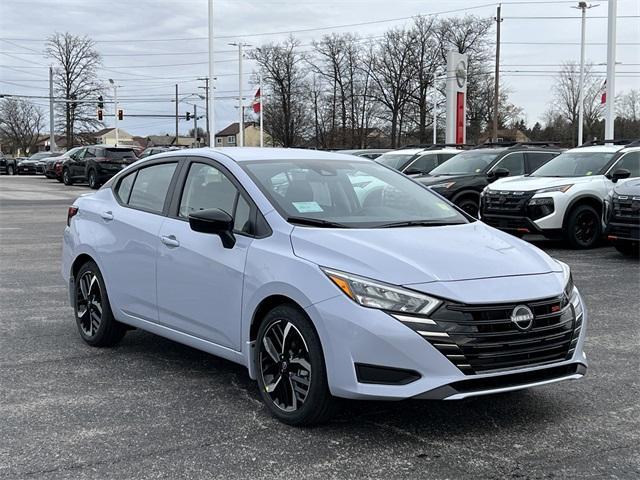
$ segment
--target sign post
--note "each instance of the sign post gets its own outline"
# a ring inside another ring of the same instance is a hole
[[[461,144],[466,143],[466,106],[467,76],[468,56],[451,50],[447,55],[446,86],[446,143],[452,143]]]

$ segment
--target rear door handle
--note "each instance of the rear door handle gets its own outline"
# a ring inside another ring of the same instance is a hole
[[[173,234],[168,236],[162,236],[160,237],[163,244],[164,244],[169,247],[180,247],[180,243]]]
[[[114,216],[112,212],[111,211],[101,212],[101,217],[106,221],[110,221],[114,219]]]

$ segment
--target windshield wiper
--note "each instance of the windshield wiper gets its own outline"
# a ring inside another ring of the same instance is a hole
[[[402,227],[423,226],[434,227],[438,226],[442,226],[457,225],[463,224],[466,222],[444,222],[440,221],[420,220],[412,220],[410,221],[395,222],[386,224],[379,225],[378,228],[393,228]]]
[[[286,218],[287,222],[294,224],[314,226],[332,228],[351,228],[344,224],[336,222],[320,219],[305,217],[290,216]]]

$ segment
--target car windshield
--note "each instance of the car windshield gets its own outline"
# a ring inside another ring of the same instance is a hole
[[[242,162],[242,166],[275,207],[290,223],[314,226],[353,228],[372,228],[426,225],[446,225],[468,223],[467,219],[452,206],[435,194],[401,174],[370,161],[318,160],[275,160],[267,161]]]
[[[39,160],[45,158],[46,158],[52,155],[52,153],[48,152],[39,152],[29,157],[28,159],[33,161],[34,160]]]
[[[387,153],[376,158],[377,162],[394,169],[398,170],[402,170],[417,154],[407,154],[391,153]]]
[[[599,152],[577,151],[569,151],[561,154],[536,170],[531,176],[544,177],[572,177],[596,175],[600,173],[616,152]]]
[[[501,150],[470,150],[458,154],[443,163],[431,171],[430,175],[434,176],[443,175],[460,175],[475,174],[485,172],[491,164],[501,152]]]

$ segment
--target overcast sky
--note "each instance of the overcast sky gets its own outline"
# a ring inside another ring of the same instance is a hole
[[[104,57],[103,79],[114,78],[121,86],[118,92],[126,118],[119,126],[136,135],[175,132],[174,120],[168,119],[126,117],[127,114],[173,114],[174,83],[179,83],[180,96],[202,91],[196,78],[207,75],[207,0],[0,0],[0,93],[47,95],[48,60],[41,55],[46,37],[56,31],[88,35],[97,42],[98,49]],[[442,13],[447,16],[470,14],[494,17],[496,5],[484,0],[215,0],[215,37],[216,56],[217,96],[230,97],[238,92],[237,50],[227,44],[241,39],[252,45],[283,39],[287,33],[272,33],[392,19],[398,20],[367,25],[295,33],[304,45],[330,32],[351,31],[363,37],[379,35],[390,27],[409,23],[399,18],[459,9],[454,13]],[[511,101],[524,108],[529,125],[540,119],[550,103],[553,74],[565,60],[579,61],[580,22],[576,2],[532,0],[521,4],[502,2],[502,69],[521,72],[504,72],[502,77],[512,91]],[[636,18],[618,18],[617,29],[617,93],[640,86],[640,0],[618,0],[618,16]],[[601,45],[587,45],[587,60],[596,64],[606,62],[607,18],[592,18],[587,21],[587,42]],[[216,131],[238,118],[233,98],[219,98],[216,102]],[[253,64],[246,59],[244,89],[251,97],[256,88],[250,83]],[[588,11],[590,17],[607,17],[607,0],[599,0],[599,6]],[[180,131],[185,134],[193,123],[180,121]],[[181,103],[180,113],[194,107]],[[37,100],[48,111],[47,100]],[[542,19],[538,17],[572,17],[561,19]],[[604,78],[605,66],[596,68]],[[204,113],[204,101],[196,101],[200,106]],[[110,116],[106,125],[112,125]]]

